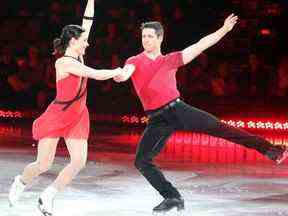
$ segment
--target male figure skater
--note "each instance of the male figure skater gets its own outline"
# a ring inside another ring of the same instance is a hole
[[[223,26],[215,32],[203,38],[196,43],[180,51],[162,55],[161,50],[161,44],[163,40],[164,33],[162,25],[158,22],[149,22],[143,23],[141,27],[142,33],[142,43],[144,50],[142,53],[132,57],[127,60],[124,68],[125,72],[113,78],[116,82],[121,82],[125,81],[131,76],[136,91],[149,118],[148,124],[138,145],[136,156],[135,165],[140,172],[157,191],[163,196],[164,200],[152,210],[155,212],[165,212],[170,210],[175,207],[179,210],[184,209],[184,200],[176,188],[166,179],[162,173],[153,163],[153,159],[160,151],[164,146],[166,141],[175,130],[187,130],[204,133],[213,136],[222,138],[249,148],[255,149],[272,160],[278,163],[282,162],[287,156],[286,150],[278,146],[275,146],[261,137],[250,134],[245,131],[231,127],[223,123],[218,119],[210,114],[184,103],[180,98],[180,94],[176,86],[176,72],[179,67],[187,64],[205,50],[215,44],[229,32],[237,24],[238,17],[232,14],[226,18]]]

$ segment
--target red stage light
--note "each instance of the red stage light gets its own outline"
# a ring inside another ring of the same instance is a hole
[[[245,123],[242,121],[237,121],[236,123],[236,127],[245,128]]]
[[[221,119],[221,122],[237,128],[244,128],[256,130],[277,130],[281,131],[284,130],[288,130],[288,122],[282,122],[284,123],[278,122],[274,122],[270,120],[257,120],[259,121],[253,120],[245,120],[225,119]],[[124,115],[126,116],[121,117],[121,122],[124,124],[140,124],[145,125],[147,124],[149,119],[145,116],[139,117],[135,116],[131,116],[131,117]]]
[[[285,122],[283,125],[283,129],[288,129],[288,122]]]
[[[231,126],[239,128],[245,128],[255,130],[263,130],[284,131],[288,131],[288,121],[275,121],[267,119],[260,119],[256,120],[256,119],[251,120],[247,119],[221,119],[220,121]],[[146,125],[150,119],[146,116],[132,115],[127,114],[122,116],[116,115],[98,114],[92,113],[91,118],[92,121],[105,122],[110,122],[121,123],[127,125],[127,124],[136,125]],[[30,111],[20,111],[0,110],[0,118],[7,119],[15,119],[34,118],[39,115],[39,113]]]
[[[6,111],[0,110],[0,119],[1,117],[4,118],[21,118],[23,117],[21,112],[17,111],[8,111],[10,110]]]
[[[141,123],[143,124],[147,124],[149,119],[149,118],[144,116],[144,117],[141,118]]]
[[[261,29],[260,32],[261,35],[266,36],[273,34],[272,33],[270,29],[264,28],[266,29]]]
[[[257,122],[256,124],[256,128],[259,128],[264,129],[265,128],[265,124],[264,123],[260,121],[261,122]]]
[[[139,123],[139,118],[136,116],[132,116],[130,120],[131,123]]]
[[[274,129],[273,124],[270,122],[266,122],[265,124],[265,128],[270,129]]]
[[[230,120],[226,123],[229,125],[235,127],[236,126],[235,121],[231,120]]]
[[[249,121],[248,124],[248,128],[256,128],[256,126],[255,122],[251,121]]]

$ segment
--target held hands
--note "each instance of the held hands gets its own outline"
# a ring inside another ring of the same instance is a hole
[[[233,14],[231,14],[225,19],[223,27],[227,32],[231,31],[233,27],[234,27],[238,20],[238,16],[237,16],[232,13]]]
[[[113,79],[115,82],[120,83],[122,80],[120,76],[116,76],[114,77],[113,78]]]
[[[122,81],[121,77],[122,79],[121,74],[122,76],[124,72],[125,74],[125,72],[124,68],[119,67],[115,69],[113,69],[117,72],[117,76],[116,74],[113,78],[114,81],[119,83],[120,82]]]
[[[121,73],[113,77],[113,80],[116,82],[123,82],[127,80],[132,74],[135,70],[135,66],[131,64],[126,64],[123,68],[119,68],[120,72]]]
[[[119,67],[117,68],[115,68],[114,71],[116,75],[115,76],[121,75],[123,72],[123,68]]]

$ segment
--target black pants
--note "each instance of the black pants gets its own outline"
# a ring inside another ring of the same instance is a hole
[[[174,102],[172,106],[166,106],[166,107],[151,113],[151,117],[149,118],[149,122],[138,145],[135,163],[136,167],[149,182],[164,198],[179,197],[180,195],[177,189],[168,181],[167,181],[162,173],[153,163],[153,158],[161,151],[170,135],[176,130],[187,130],[204,133],[213,136],[222,138],[243,146],[254,149],[263,154],[272,150],[281,151],[280,147],[274,146],[269,142],[263,138],[251,134],[243,130],[235,128],[223,123],[212,115],[208,113],[188,105],[181,101]]]

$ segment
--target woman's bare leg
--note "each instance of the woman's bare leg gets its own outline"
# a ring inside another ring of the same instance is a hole
[[[87,158],[87,149],[88,147],[87,140],[79,139],[65,139],[66,143],[70,156],[70,162],[59,174],[54,182],[48,187],[47,187],[41,195],[38,202],[38,206],[40,210],[44,215],[45,212],[52,213],[53,211],[53,202],[55,197],[58,192],[64,189],[66,185],[68,185],[79,172],[81,169],[85,167]]]
[[[41,139],[38,143],[38,148],[37,159],[36,161],[29,164],[25,167],[23,172],[21,176],[21,181],[25,184],[29,184],[32,180],[33,178],[38,176],[42,173],[45,172],[50,169],[50,168],[53,163],[57,146],[57,145],[59,138],[43,138],[45,139]]]
[[[68,185],[79,172],[79,171],[85,167],[87,159],[87,151],[88,147],[87,140],[79,139],[68,139],[67,138],[66,143],[70,156],[70,163],[61,171],[56,179],[53,184],[53,188],[54,186],[58,191],[63,190],[66,185]]]
[[[9,200],[10,206],[15,206],[26,186],[28,184],[37,176],[38,176],[49,169],[53,162],[57,145],[59,138],[43,138],[45,139],[41,139],[38,143],[38,149],[37,160],[34,162],[27,165],[24,169],[22,175],[19,175],[15,177],[13,184],[12,184],[10,189],[8,198]]]

